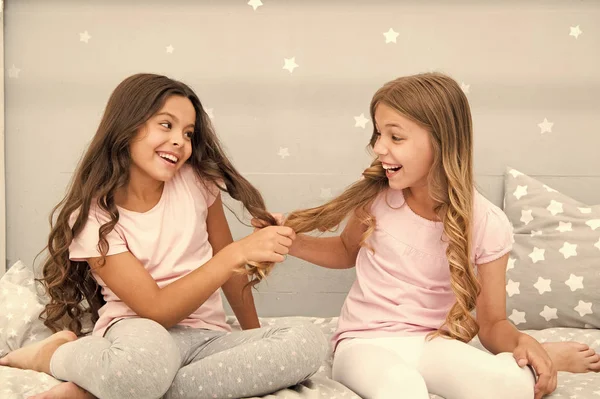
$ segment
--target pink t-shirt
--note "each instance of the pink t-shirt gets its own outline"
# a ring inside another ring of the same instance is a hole
[[[376,218],[376,229],[366,242],[375,252],[363,246],[359,251],[356,262],[357,277],[345,301],[339,320],[337,330],[332,339],[335,348],[342,339],[356,337],[377,337],[425,334],[440,328],[456,298],[451,288],[449,266],[446,255],[447,243],[442,241],[443,224],[425,219],[415,214],[405,202],[402,191],[389,189],[380,194],[373,203],[371,211]],[[472,256],[475,266],[496,260],[510,251],[512,246],[512,226],[503,212],[476,191],[473,206]]]
[[[106,237],[109,244],[108,256],[129,251],[140,261],[160,287],[164,287],[193,271],[211,259],[213,251],[208,239],[206,222],[208,210],[218,195],[218,188],[213,184],[204,186],[190,166],[184,165],[174,177],[165,183],[162,195],[155,207],[144,213],[133,212],[119,207],[119,220],[114,229]],[[92,206],[85,227],[73,240],[69,248],[70,259],[80,261],[92,257],[98,257],[99,227],[110,219],[96,206]],[[195,311],[178,324],[199,328],[226,331],[231,331],[225,320],[225,315],[219,289]],[[99,284],[106,304],[99,310],[99,318],[94,327],[93,335],[102,336],[111,323],[123,318],[138,317],[135,313],[111,291],[97,274],[92,274]],[[76,219],[76,213],[71,217],[71,224]]]

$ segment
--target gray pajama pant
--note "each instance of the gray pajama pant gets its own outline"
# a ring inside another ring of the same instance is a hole
[[[156,322],[146,319],[137,318],[122,320],[113,325],[103,337],[90,336],[62,345],[52,357],[50,366],[52,375],[58,379],[75,383],[100,399],[167,398],[239,398],[264,395],[299,383],[307,379],[317,371],[326,354],[327,342],[321,331],[313,324],[301,324],[228,333],[216,331],[177,326],[167,330]]]

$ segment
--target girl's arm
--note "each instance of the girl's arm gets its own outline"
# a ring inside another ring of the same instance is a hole
[[[502,257],[494,261],[482,265],[478,265],[478,276],[481,286],[481,291],[477,300],[476,309],[477,321],[480,327],[479,336],[480,340],[484,347],[494,354],[505,352],[513,352],[518,345],[520,339],[526,335],[521,333],[514,325],[507,320],[506,309],[506,291],[505,274],[509,255],[507,254]]]
[[[247,287],[248,279],[247,275],[235,273],[222,286],[223,291],[243,330],[244,329],[260,328],[260,324],[255,306],[251,288]],[[233,240],[224,212],[220,193],[214,202],[208,209],[207,226],[209,241],[213,249],[213,253],[216,254],[233,242]]]
[[[90,265],[111,290],[140,317],[152,319],[167,328],[175,325],[195,311],[220,287],[232,277],[234,270],[241,267],[250,261],[261,262],[282,262],[295,235],[292,229],[280,225],[263,229],[224,247],[202,266],[161,289],[139,260],[129,252],[107,256],[103,265],[100,257],[87,259]]]
[[[509,256],[508,254],[497,260],[478,266],[478,274],[481,285],[481,291],[477,301],[477,321],[480,327],[479,336],[481,343],[491,352],[495,354],[502,352],[512,352],[518,365],[522,367],[529,365],[534,369],[537,375],[537,381],[535,387],[535,399],[540,399],[543,395],[553,392],[556,386],[557,371],[548,354],[541,344],[532,337],[519,331],[506,317],[506,291],[505,274]]]
[[[330,237],[316,237],[299,234],[290,248],[290,255],[294,256],[309,262],[326,268],[337,269],[345,269],[354,267],[360,247],[360,242],[363,234],[366,230],[366,226],[359,221],[353,214],[340,236]]]

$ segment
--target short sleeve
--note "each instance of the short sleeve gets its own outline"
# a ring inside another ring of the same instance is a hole
[[[510,252],[512,248],[513,236],[513,228],[506,215],[497,206],[486,210],[485,214],[481,219],[474,227],[475,263],[477,265],[488,263],[498,259]]]
[[[214,182],[204,180],[202,183],[205,196],[207,204],[207,207],[210,207],[216,200],[219,195],[220,191],[220,190]]]
[[[99,230],[102,225],[108,222],[111,219],[96,207],[92,206],[89,213],[84,227],[73,239],[69,247],[69,256],[72,261],[82,261],[89,258],[102,256],[98,249],[99,239]],[[124,238],[114,229],[105,236],[109,246],[107,255],[113,255],[129,251]],[[78,215],[79,211],[72,213],[70,220],[71,227]]]
[[[211,206],[219,195],[220,191],[219,187],[213,182],[207,179],[203,179],[194,171],[192,167],[185,165],[181,170],[182,177],[188,185],[193,184],[201,193],[206,202],[207,208]]]

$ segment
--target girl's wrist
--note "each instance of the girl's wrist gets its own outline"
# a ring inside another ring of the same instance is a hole
[[[300,254],[302,244],[305,237],[304,234],[297,234],[295,239],[292,244],[289,248],[289,252],[288,255],[295,257],[299,257],[299,252]]]
[[[243,254],[242,246],[238,241],[234,241],[221,250],[217,255],[222,254],[225,258],[223,262],[230,266],[232,270],[234,270],[243,267],[247,262]]]
[[[520,332],[517,339],[517,345],[527,344],[533,342],[531,341],[535,341],[535,339],[527,334]]]

